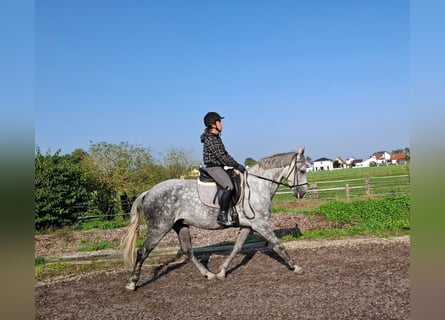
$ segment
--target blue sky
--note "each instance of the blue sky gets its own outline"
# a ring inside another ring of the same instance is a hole
[[[201,160],[201,144],[198,138],[204,129],[202,119],[207,111],[216,111],[225,117],[222,137],[228,151],[241,163],[248,157],[257,159],[277,153],[295,150],[300,146],[306,147],[306,154],[314,160],[321,157],[365,158],[376,151],[410,147],[409,77],[410,41],[410,4],[406,0],[270,1],[224,0],[180,1],[38,0],[35,4],[35,143],[42,151],[59,149],[68,154],[78,147],[88,151],[90,144],[103,141],[114,143],[125,142],[151,148],[156,155],[174,147],[189,150],[196,160]]]

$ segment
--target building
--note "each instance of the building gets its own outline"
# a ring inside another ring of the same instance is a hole
[[[334,169],[338,169],[347,168],[347,162],[343,160],[343,159],[338,156],[337,157],[333,162],[333,167]]]
[[[401,152],[397,153],[392,153],[390,158],[391,164],[395,165],[402,164],[406,164],[406,162],[407,154],[404,152]]]
[[[320,171],[329,170],[333,170],[334,166],[333,165],[333,160],[326,158],[323,157],[314,161],[313,160],[313,165],[314,171]]]
[[[361,163],[363,161],[362,159],[358,159],[354,157],[351,157],[347,159],[346,162],[348,168],[352,168],[356,166],[357,163]]]
[[[391,154],[385,151],[383,152],[375,153],[373,156],[378,167],[383,165],[385,166],[391,163]]]

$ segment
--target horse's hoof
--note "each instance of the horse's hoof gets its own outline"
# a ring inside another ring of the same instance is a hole
[[[214,274],[210,272],[209,272],[204,276],[209,280],[213,280],[215,278],[215,274]]]
[[[131,282],[127,284],[125,288],[129,290],[134,291],[136,288],[136,283],[132,282]]]
[[[303,268],[300,267],[296,265],[295,264],[294,269],[293,271],[297,274],[303,274],[304,272]]]

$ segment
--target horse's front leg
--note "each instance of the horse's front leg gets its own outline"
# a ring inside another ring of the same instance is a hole
[[[272,229],[270,225],[265,223],[257,226],[252,226],[253,229],[264,237],[271,245],[274,251],[285,261],[288,266],[290,270],[292,270],[296,273],[300,274],[304,272],[300,266],[294,264],[292,259],[286,250],[284,246],[279,240],[276,236]]]
[[[223,279],[225,278],[227,269],[234,258],[241,250],[243,245],[252,229],[248,228],[242,228],[239,233],[238,235],[232,251],[228,258],[223,263],[220,268],[220,272],[216,275],[218,279]]]

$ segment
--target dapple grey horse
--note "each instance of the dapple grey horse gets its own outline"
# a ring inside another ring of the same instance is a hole
[[[283,153],[264,158],[248,169],[244,175],[244,194],[236,206],[239,217],[239,226],[240,230],[232,251],[220,268],[219,273],[215,275],[206,268],[194,255],[192,247],[189,226],[211,230],[215,230],[224,228],[217,223],[218,208],[214,208],[204,205],[199,198],[197,190],[197,180],[189,180],[170,179],[160,183],[139,195],[132,205],[130,223],[121,243],[126,264],[134,267],[127,288],[135,291],[143,263],[153,249],[170,230],[174,229],[178,236],[181,251],[186,254],[199,270],[201,274],[209,279],[216,277],[220,279],[224,279],[230,263],[240,251],[250,232],[255,231],[267,240],[277,254],[283,258],[289,268],[297,273],[303,273],[302,267],[294,265],[291,258],[277,237],[268,221],[270,217],[272,199],[279,186],[283,184],[291,188],[293,195],[299,199],[305,196],[307,188],[307,170],[304,154],[304,148],[299,148],[297,152]],[[148,235],[144,243],[137,251],[135,260],[135,245],[139,232],[140,221],[144,213],[148,229]],[[288,183],[281,182],[284,177]]]

